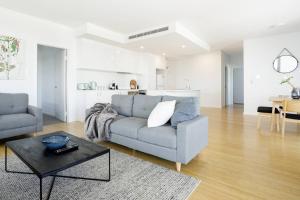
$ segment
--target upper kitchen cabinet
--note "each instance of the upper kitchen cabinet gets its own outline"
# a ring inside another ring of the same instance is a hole
[[[166,69],[167,68],[167,64],[166,59],[164,56],[157,56],[155,59],[155,63],[156,69]]]
[[[90,69],[95,70],[116,71],[115,62],[114,63],[115,55],[114,48],[111,46],[94,41],[86,39],[78,39],[77,46],[78,64],[78,68]]]
[[[118,72],[131,73],[136,73],[136,65],[138,64],[137,53],[135,52],[120,48],[115,50],[115,68]]]
[[[138,57],[137,55],[137,66],[136,64],[135,69],[136,73],[141,74],[147,74],[149,66],[150,64],[151,66],[151,59],[149,55],[144,53],[137,53]]]

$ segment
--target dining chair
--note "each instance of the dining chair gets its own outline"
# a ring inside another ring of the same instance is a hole
[[[261,126],[261,121],[262,117],[267,117],[271,119],[271,121],[273,116],[272,113],[272,107],[260,106],[257,109],[258,116],[257,121],[257,129],[259,130]],[[280,117],[280,110],[277,108],[275,108],[276,121],[277,127],[277,131],[281,130],[280,129],[280,125],[279,121]]]
[[[300,100],[285,100],[283,105],[283,109],[282,114],[283,114],[282,125],[282,136],[283,138],[285,134],[286,122],[296,123],[300,123]]]

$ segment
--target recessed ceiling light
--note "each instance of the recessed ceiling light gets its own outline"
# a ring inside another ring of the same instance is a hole
[[[140,49],[144,49],[144,46],[140,46]]]
[[[166,56],[166,53],[162,53],[163,56]]]
[[[183,48],[186,48],[186,46],[184,45],[180,46]]]

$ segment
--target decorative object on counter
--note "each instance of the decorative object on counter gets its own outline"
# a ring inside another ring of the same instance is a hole
[[[95,81],[91,81],[90,83],[89,81],[89,86],[90,90],[96,90],[97,88],[97,82]]]
[[[130,89],[137,89],[137,84],[136,80],[131,80],[130,83]]]
[[[98,86],[96,81],[91,81],[88,83],[77,83],[77,89],[80,90],[97,90]]]
[[[66,145],[69,141],[70,140],[69,137],[62,135],[54,135],[50,136],[47,136],[42,139],[42,143],[48,148],[46,149],[52,150],[56,150],[61,148],[65,146],[66,146]]]
[[[295,87],[294,85],[290,83],[290,80],[293,79],[293,76],[291,76],[287,78],[283,80],[282,80],[280,84],[284,84],[286,83],[292,87],[291,97],[294,99],[300,99],[300,89],[299,87]]]
[[[298,66],[299,61],[298,60],[288,49],[284,48],[280,53],[275,59],[273,63],[273,69],[278,72],[281,73],[290,73],[296,70]]]
[[[109,87],[110,90],[118,90],[119,88],[117,84],[115,83],[111,83]]]
[[[8,80],[13,79],[23,79],[24,73],[26,71],[19,66],[20,62],[20,56],[23,54],[20,54],[20,40],[16,38],[9,36],[2,36],[4,35],[0,36],[0,79]]]
[[[78,83],[77,85],[77,89],[80,90],[90,90],[89,84],[87,83]]]

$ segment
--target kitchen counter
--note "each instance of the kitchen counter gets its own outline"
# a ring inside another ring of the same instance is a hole
[[[156,96],[160,95],[163,96],[171,96],[188,97],[199,97],[200,99],[200,90],[186,90],[180,89],[176,89],[174,90],[147,90],[147,95]]]

